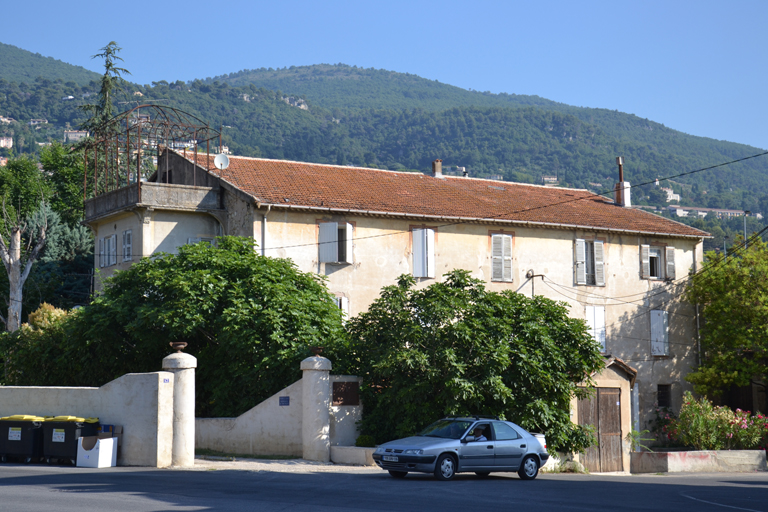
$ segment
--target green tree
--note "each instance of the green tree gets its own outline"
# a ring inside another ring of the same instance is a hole
[[[570,398],[587,393],[578,385],[589,384],[589,375],[604,367],[599,347],[589,334],[583,321],[570,318],[565,305],[542,297],[529,298],[510,291],[488,292],[481,281],[470,277],[467,271],[457,270],[445,275],[445,281],[417,290],[414,279],[406,274],[400,277],[397,285],[385,287],[368,311],[350,320],[347,325],[350,338],[349,366],[365,379],[362,394],[365,405],[362,429],[380,442],[412,434],[444,414],[489,414],[511,419],[527,429],[546,433],[550,448],[579,452],[594,442],[590,430],[570,422]]]
[[[701,271],[689,279],[685,294],[686,301],[699,305],[703,323],[701,327],[702,365],[685,378],[694,385],[696,393],[715,397],[733,386],[746,386],[753,383],[761,385],[768,373],[768,263],[768,251],[765,243],[755,237],[749,240],[748,250],[742,249],[728,256],[727,261],[713,252],[706,253],[707,261]]]
[[[251,239],[223,236],[215,247],[204,243],[181,246],[178,254],[157,254],[141,260],[108,280],[104,292],[89,305],[70,314],[47,336],[37,333],[32,337],[24,329],[4,345],[7,369],[6,383],[21,385],[101,385],[128,372],[158,371],[163,357],[170,352],[169,341],[183,341],[189,344],[186,350],[199,359],[196,382],[196,416],[237,416],[301,377],[300,361],[311,354],[310,346],[324,346],[332,360],[343,345],[344,335],[340,312],[321,279],[316,274],[300,272],[290,260],[257,256]]]
[[[66,224],[73,226],[82,220],[83,214],[83,184],[84,178],[83,155],[81,151],[77,151],[65,147],[58,141],[49,146],[43,148],[40,153],[40,162],[48,176],[47,180],[50,184],[52,194],[51,201],[51,206],[61,217]]]
[[[100,89],[97,103],[84,105],[79,108],[89,115],[89,119],[82,124],[80,128],[94,132],[114,115],[114,96],[117,92],[126,82],[122,76],[131,74],[128,70],[117,66],[116,62],[124,60],[117,55],[122,49],[114,40],[101,49],[101,53],[96,54],[91,58],[104,58],[104,72],[100,81]]]

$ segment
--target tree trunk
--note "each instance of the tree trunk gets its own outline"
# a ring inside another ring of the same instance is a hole
[[[23,284],[21,276],[21,231],[18,226],[11,229],[9,253],[9,266],[8,270],[9,284],[9,299],[8,312],[6,326],[7,331],[13,332],[19,329],[21,316],[23,293]]]

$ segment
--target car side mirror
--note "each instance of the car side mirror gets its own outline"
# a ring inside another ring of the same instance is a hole
[[[462,439],[462,443],[466,443],[475,441],[475,437],[471,435],[469,435]]]

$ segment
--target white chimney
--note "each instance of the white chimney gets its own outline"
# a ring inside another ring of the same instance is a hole
[[[437,159],[433,161],[432,166],[432,176],[438,178],[444,178],[443,174],[442,173],[442,161],[441,159]]]
[[[616,162],[619,167],[619,182],[615,186],[614,190],[615,194],[615,204],[625,207],[631,207],[631,202],[630,191],[631,187],[630,183],[625,181],[624,180],[623,170],[624,158],[621,156],[616,158]]]

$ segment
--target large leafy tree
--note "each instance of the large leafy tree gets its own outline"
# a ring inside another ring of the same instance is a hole
[[[694,384],[696,392],[711,396],[718,396],[733,386],[745,386],[755,383],[763,386],[768,370],[768,251],[765,243],[754,236],[749,242],[747,249],[740,248],[726,259],[711,252],[707,253],[707,262],[700,272],[689,279],[686,291],[686,300],[699,305],[703,322],[701,330],[702,365],[685,378]]]
[[[586,393],[578,386],[589,383],[589,376],[604,367],[599,347],[589,334],[583,321],[571,318],[565,305],[542,297],[529,298],[510,291],[498,293],[486,290],[482,281],[472,278],[467,271],[457,270],[446,275],[444,281],[416,290],[414,279],[406,275],[400,277],[397,285],[386,287],[368,311],[349,321],[347,325],[350,338],[350,364],[364,379],[362,394],[365,405],[362,429],[380,442],[412,434],[430,422],[444,415],[459,414],[490,414],[513,420],[529,430],[544,432],[551,448],[578,452],[593,443],[590,431],[570,421],[570,398]]]
[[[300,272],[290,260],[257,256],[250,238],[222,237],[215,248],[204,243],[179,247],[179,254],[158,254],[143,259],[107,280],[105,291],[92,303],[68,315],[47,330],[22,329],[15,338],[6,340],[6,383],[21,385],[101,385],[126,373],[160,370],[162,358],[170,352],[169,341],[183,341],[189,344],[186,351],[198,357],[196,388],[196,416],[237,416],[301,377],[300,361],[310,355],[311,346],[324,346],[333,360],[344,339],[340,312],[321,279],[315,274]]]

